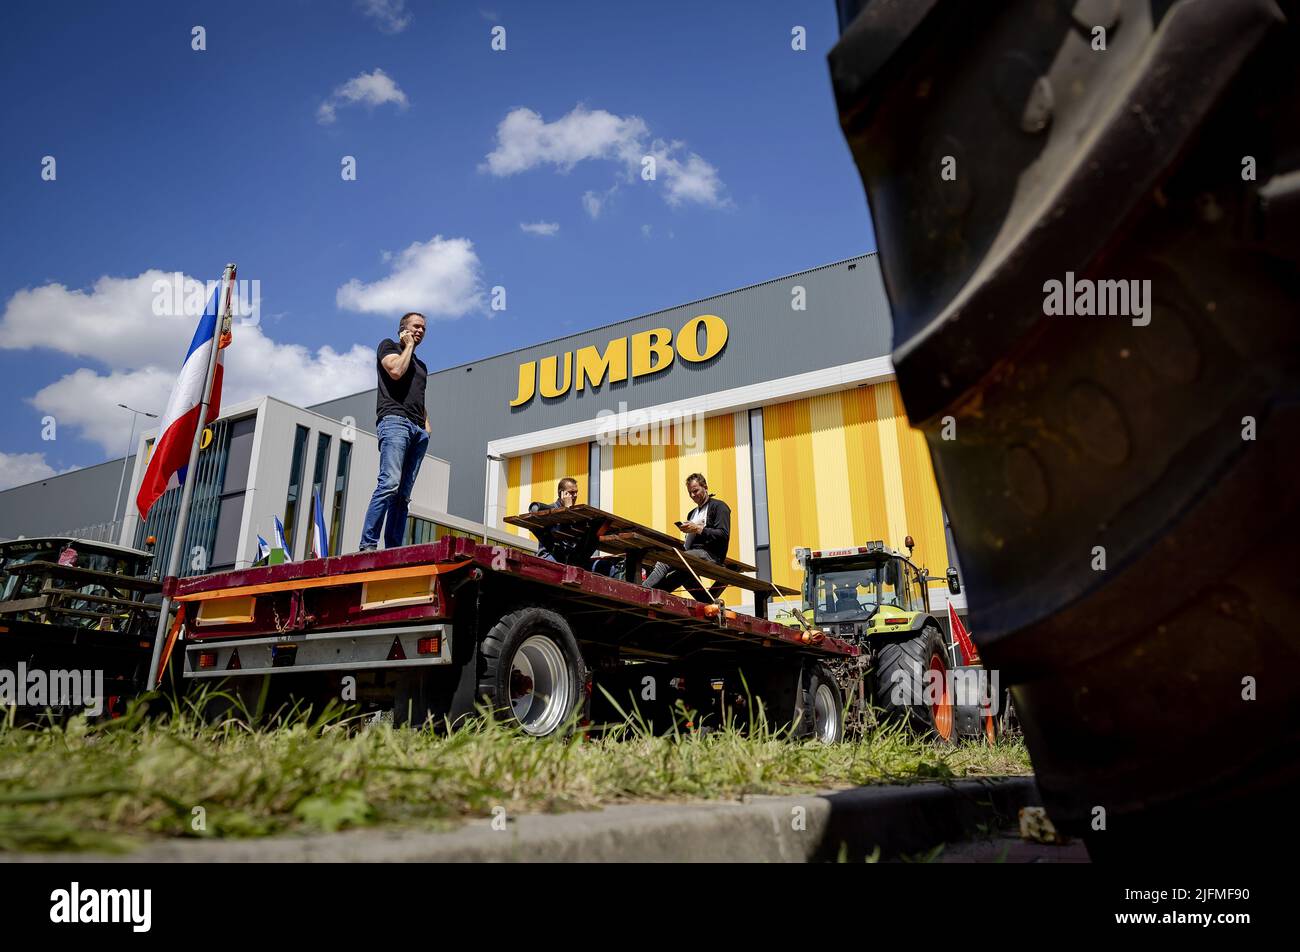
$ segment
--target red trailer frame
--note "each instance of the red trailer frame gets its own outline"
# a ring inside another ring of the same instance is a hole
[[[513,548],[447,536],[433,543],[213,574],[169,582],[168,589],[185,613],[183,675],[188,678],[297,673],[305,668],[318,671],[404,671],[409,680],[447,678],[439,690],[451,691],[448,669],[458,672],[457,688],[466,698],[484,686],[482,646],[502,620],[524,607],[560,616],[580,648],[585,692],[592,696],[592,675],[618,677],[627,661],[659,662],[679,670],[722,672],[713,684],[729,679],[743,663],[751,671],[778,672],[799,705],[796,672],[812,671],[821,663],[855,659],[859,647],[823,632],[803,630],[543,559]],[[395,688],[397,699],[427,690],[422,684]],[[368,655],[355,646],[369,638]],[[425,673],[409,673],[422,665]]]

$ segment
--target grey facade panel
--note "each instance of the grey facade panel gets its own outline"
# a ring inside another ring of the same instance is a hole
[[[132,500],[115,500],[122,473],[121,458],[13,488],[0,492],[0,539],[51,535],[112,522],[115,508],[119,517],[123,509],[134,504]],[[134,465],[134,454],[127,461],[127,481],[131,476]],[[128,484],[121,489],[123,498],[130,493]]]
[[[855,258],[430,374],[426,398],[432,429],[430,452],[451,462],[450,513],[481,520],[486,444],[492,440],[595,418],[601,410],[616,410],[623,400],[634,410],[889,354],[891,341],[890,316],[876,255]],[[567,394],[551,400],[536,396],[524,406],[512,409],[520,363],[561,355],[592,345],[602,352],[609,341],[659,327],[670,328],[674,335],[689,319],[702,314],[716,314],[728,324],[729,336],[722,353],[697,365],[677,358],[666,371],[576,392],[576,379]],[[337,419],[351,415],[361,429],[374,429],[375,392],[370,390],[309,408]],[[794,287],[803,287],[805,311],[792,308]]]

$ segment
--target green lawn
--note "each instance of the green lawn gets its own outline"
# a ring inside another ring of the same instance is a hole
[[[246,715],[209,725],[184,706],[172,705],[168,713],[147,715],[139,704],[123,719],[92,725],[78,717],[61,727],[0,727],[0,850],[128,849],[146,837],[244,837],[381,824],[439,828],[504,807],[507,813],[583,810],[617,802],[738,797],[744,794],[790,794],[847,785],[1030,773],[1029,758],[1021,741],[941,747],[913,738],[897,728],[878,728],[857,742],[828,747],[811,742],[793,743],[769,731],[652,736],[632,723],[595,736],[544,740],[531,739],[490,721],[478,721],[446,737],[429,730],[400,729],[331,711],[319,716],[293,716],[277,726],[251,726]]]

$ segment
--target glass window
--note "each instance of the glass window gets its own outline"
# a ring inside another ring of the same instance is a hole
[[[921,581],[919,570],[914,566],[908,565],[907,570],[911,600],[911,611],[927,611],[925,584]]]
[[[811,592],[815,622],[845,621],[860,620],[869,617],[880,603],[881,597],[883,566],[876,560],[838,560],[826,570],[817,572]]]
[[[323,496],[331,443],[331,437],[323,432],[318,434],[312,485],[312,495],[307,501],[308,509],[307,524],[308,522],[307,541],[304,558],[310,557],[313,548],[316,528],[315,517],[315,500],[320,498],[323,512],[325,504]]]
[[[230,427],[229,445],[222,489],[223,495],[246,489],[256,427],[256,415],[232,421]]]
[[[900,583],[897,560],[890,559],[882,564],[882,593],[881,604],[900,607]]]
[[[338,555],[340,550],[349,474],[352,443],[341,440],[334,489],[333,509],[330,528],[330,555]]]
[[[294,531],[298,514],[306,452],[306,447],[309,431],[307,427],[297,426],[295,436],[290,466],[289,485],[283,522],[286,545],[293,548]]]

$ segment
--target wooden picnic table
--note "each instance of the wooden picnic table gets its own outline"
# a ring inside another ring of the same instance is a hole
[[[755,614],[765,618],[768,595],[774,590],[785,596],[798,595],[796,590],[745,574],[756,571],[755,567],[729,556],[722,564],[700,558],[684,548],[683,539],[586,504],[576,504],[571,507],[544,510],[505,517],[506,523],[524,528],[535,533],[550,529],[557,540],[576,545],[579,551],[600,551],[625,556],[624,581],[639,582],[639,569],[646,564],[666,563],[674,568],[691,567],[700,578],[715,582],[707,591],[715,600],[728,585],[755,592]]]

